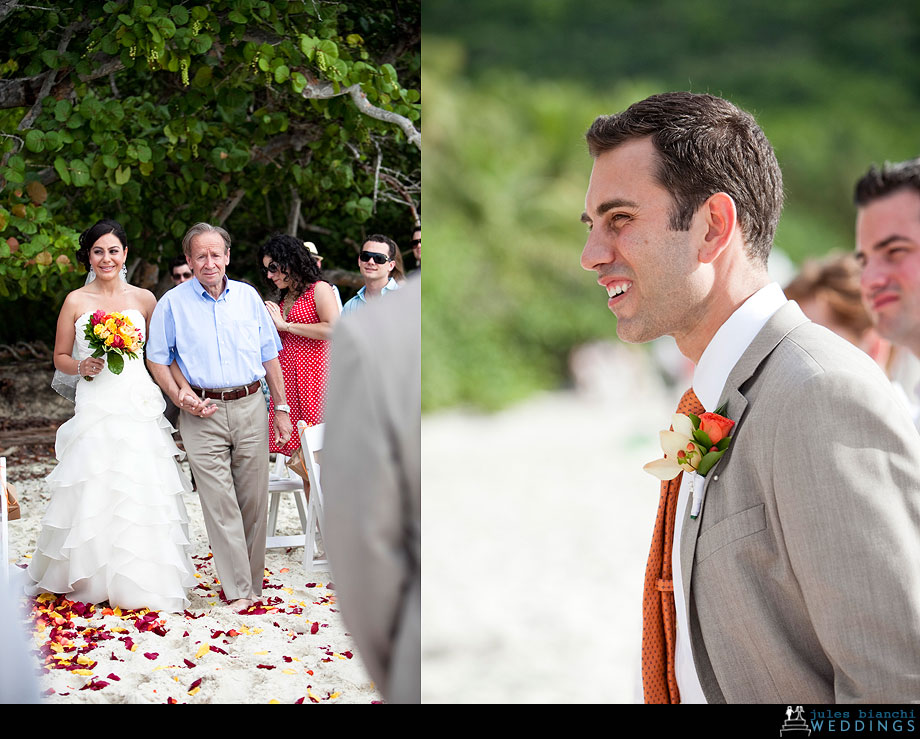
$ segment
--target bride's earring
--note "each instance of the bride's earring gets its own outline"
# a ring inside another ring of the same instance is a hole
[[[89,271],[89,275],[90,279],[94,279],[96,275],[93,267],[90,267]]]
[[[127,272],[126,265],[123,264],[122,268],[121,269],[121,279],[125,282],[127,282]]]

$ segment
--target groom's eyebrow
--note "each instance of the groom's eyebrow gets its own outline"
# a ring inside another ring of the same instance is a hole
[[[612,209],[623,207],[634,208],[638,208],[638,203],[622,198],[615,198],[602,202],[596,209],[596,216],[600,216]],[[593,222],[587,212],[583,212],[580,221],[589,225]]]
[[[900,241],[911,241],[911,239],[906,236],[897,234],[893,234],[873,245],[872,250],[875,251],[883,249],[892,243]]]

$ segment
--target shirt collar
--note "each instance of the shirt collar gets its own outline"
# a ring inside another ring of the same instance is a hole
[[[199,281],[195,275],[188,282],[194,283],[193,287],[196,294],[202,297],[213,299],[212,297]],[[230,280],[225,274],[223,278],[224,282],[224,288],[221,295],[226,295],[229,290],[230,284]]]
[[[788,301],[778,283],[773,282],[754,293],[722,324],[704,351],[694,372],[693,388],[702,405],[709,411],[715,410],[729,374],[759,332],[778,309]]]
[[[394,278],[390,277],[388,282],[381,290],[381,294],[399,288],[399,285]],[[360,298],[366,302],[366,284],[358,290],[357,294]]]

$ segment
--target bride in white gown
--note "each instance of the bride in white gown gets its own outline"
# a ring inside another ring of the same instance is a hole
[[[59,428],[56,441],[57,466],[47,479],[52,493],[28,573],[27,592],[34,595],[44,592],[65,594],[68,599],[89,603],[108,602],[112,606],[181,612],[189,603],[186,591],[197,583],[189,556],[188,520],[181,494],[191,489],[176,461],[181,453],[171,438],[172,428],[162,415],[165,405],[161,393],[146,372],[141,352],[136,359],[125,359],[123,371],[117,376],[106,367],[105,358],[95,358],[83,332],[94,311],[125,313],[146,339],[147,325],[156,303],[153,293],[127,284],[122,275],[127,252],[125,232],[116,221],[101,221],[81,235],[78,258],[95,273],[95,279],[66,297],[58,321],[54,357],[58,372],[76,379],[75,416]]]

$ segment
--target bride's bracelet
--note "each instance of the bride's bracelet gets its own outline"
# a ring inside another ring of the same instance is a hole
[[[81,371],[82,363],[85,359],[78,361],[77,370],[77,375],[79,376],[83,376],[83,372]]]

